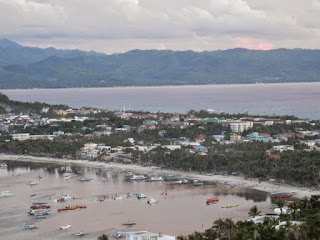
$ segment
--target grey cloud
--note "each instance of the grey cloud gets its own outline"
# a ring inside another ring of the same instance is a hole
[[[316,0],[280,0],[259,1],[255,0],[92,0],[88,1],[78,0],[0,0],[0,32],[7,38],[20,39],[24,42],[32,44],[39,44],[38,37],[44,45],[51,44],[58,46],[69,46],[76,42],[82,47],[94,46],[96,50],[110,51],[95,43],[104,44],[113,44],[112,51],[122,51],[128,48],[129,42],[132,47],[141,48],[147,47],[160,48],[164,47],[180,49],[186,47],[195,50],[207,49],[230,48],[237,46],[240,38],[250,42],[268,42],[275,47],[303,47],[302,43],[313,48],[318,47],[316,39],[320,38],[320,2]]]

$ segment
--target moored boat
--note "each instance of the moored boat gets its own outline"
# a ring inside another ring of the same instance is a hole
[[[71,225],[67,224],[66,225],[60,226],[60,230],[63,230],[71,228]]]
[[[84,236],[89,234],[83,231],[80,231],[76,233],[73,235],[78,236]]]
[[[152,204],[154,204],[160,202],[156,199],[151,198],[151,199],[146,202],[151,205]]]
[[[29,186],[38,185],[40,183],[36,181],[30,181],[28,184]]]
[[[136,197],[139,199],[144,199],[148,197],[144,194],[140,194]]]
[[[8,192],[10,191],[3,191],[0,193],[0,197],[4,197],[2,198],[6,197],[10,197],[14,195],[15,194]]]
[[[51,213],[51,211],[47,209],[34,209],[36,210],[31,210],[27,212],[29,215],[40,216],[50,215]]]
[[[231,208],[236,207],[239,205],[237,204],[228,204],[230,205],[225,205],[221,207],[223,208]]]
[[[87,182],[93,180],[92,178],[80,178],[79,181],[82,182]]]
[[[276,193],[272,195],[274,198],[279,199],[289,199],[293,196],[291,195],[293,194],[287,193],[283,192],[285,193]]]
[[[134,175],[129,179],[132,181],[140,181],[145,180],[148,178],[143,175]]]
[[[216,197],[208,199],[207,198],[206,204],[208,205],[219,202],[219,199]]]
[[[32,223],[25,223],[23,227],[21,228],[24,229],[36,229],[39,228]]]
[[[5,163],[1,163],[0,165],[0,169],[5,169],[9,166]]]
[[[76,205],[74,206],[68,206],[64,208],[62,208],[57,210],[58,212],[71,210],[82,209],[87,208],[87,206],[85,205]]]

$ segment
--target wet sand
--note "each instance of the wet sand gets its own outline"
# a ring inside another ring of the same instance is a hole
[[[267,192],[271,194],[277,192],[285,192],[294,193],[294,198],[300,198],[309,197],[312,195],[320,195],[320,190],[303,189],[302,188],[284,184],[276,184],[269,182],[260,182],[256,179],[244,179],[243,177],[235,176],[209,175],[191,172],[176,171],[170,170],[157,169],[155,170],[150,167],[145,167],[137,165],[131,164],[109,163],[97,162],[82,160],[76,160],[62,159],[39,157],[28,156],[20,155],[10,155],[0,154],[0,160],[8,160],[28,162],[57,163],[55,164],[67,164],[77,166],[99,167],[110,166],[110,165],[118,169],[124,169],[138,173],[144,174],[146,173],[153,172],[157,174],[166,174],[171,172],[175,172],[186,177],[190,179],[201,179],[205,181],[221,182],[226,181],[232,181],[232,184],[238,185],[243,187],[247,187],[253,189]]]

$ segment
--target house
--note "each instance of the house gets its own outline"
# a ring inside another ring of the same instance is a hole
[[[237,141],[241,140],[241,135],[235,134],[230,134],[230,140],[233,141]]]
[[[208,152],[208,148],[204,146],[201,145],[199,146],[194,147],[194,148],[196,152],[200,152],[207,153]]]
[[[213,137],[216,141],[221,142],[224,140],[225,136],[226,135],[213,135]]]
[[[138,231],[134,232],[126,232],[126,240],[174,240],[176,239],[175,236],[165,235],[158,233],[153,233],[145,231]]]
[[[275,151],[281,151],[279,152],[288,151],[294,151],[294,146],[292,145],[276,145],[278,146],[273,146],[272,150]]]
[[[265,142],[272,141],[272,138],[271,138],[269,133],[263,133],[253,132],[249,134],[249,140],[252,141],[260,141]]]
[[[203,134],[199,134],[196,138],[195,136],[195,140],[198,142],[204,142],[205,140],[205,135]]]

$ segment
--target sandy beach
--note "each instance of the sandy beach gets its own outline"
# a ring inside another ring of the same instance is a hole
[[[223,182],[227,181],[231,181],[233,185],[244,187],[248,187],[254,189],[267,192],[271,194],[277,192],[285,192],[294,193],[294,198],[300,198],[309,197],[312,195],[320,195],[320,191],[311,189],[295,187],[290,185],[282,184],[276,184],[269,182],[260,182],[255,179],[251,179],[247,180],[242,177],[236,176],[211,175],[207,174],[203,174],[191,172],[177,171],[161,169],[157,169],[155,170],[150,167],[145,167],[137,165],[131,164],[109,163],[97,162],[84,160],[80,160],[60,159],[54,158],[38,157],[19,155],[12,155],[0,154],[0,161],[7,160],[14,161],[31,162],[52,163],[70,165],[93,167],[97,168],[111,165],[117,169],[125,169],[137,173],[144,174],[152,172],[164,175],[168,173],[174,172],[189,179],[201,179],[205,181]]]

